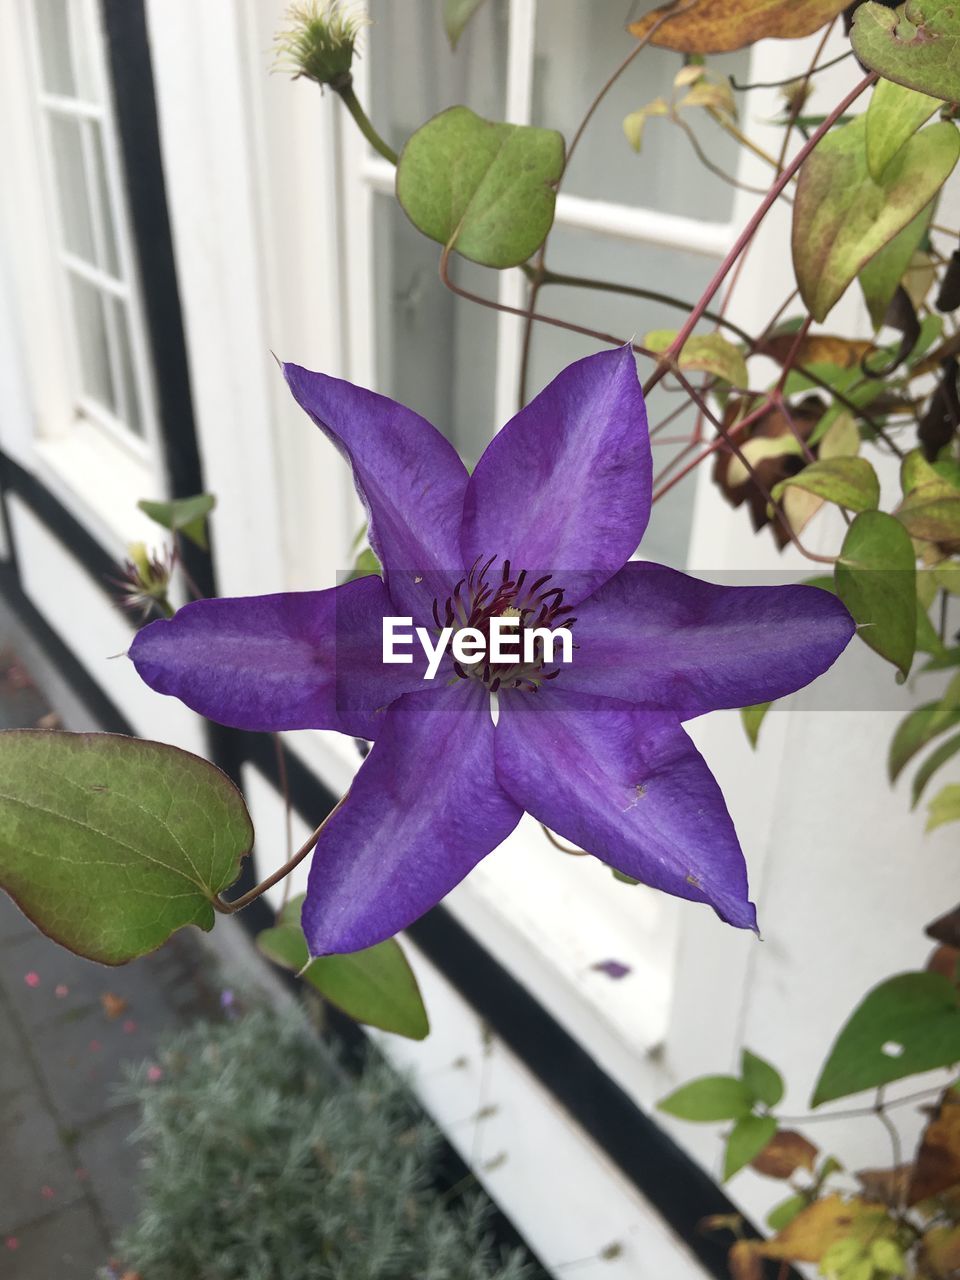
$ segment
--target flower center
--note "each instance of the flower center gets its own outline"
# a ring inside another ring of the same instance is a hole
[[[462,679],[478,678],[493,692],[508,688],[536,691],[543,681],[556,679],[561,669],[553,664],[555,646],[549,643],[546,632],[572,628],[577,619],[571,616],[574,607],[563,604],[564,590],[554,585],[552,573],[534,577],[525,569],[514,574],[509,560],[504,560],[499,571],[494,568],[499,557],[493,556],[483,564],[480,556],[465,577],[461,578],[443,604],[436,598],[433,603],[433,616],[438,628],[451,627],[457,632],[469,628],[481,633],[486,642],[486,658],[469,666],[453,661],[457,676]],[[510,648],[519,657],[506,662],[491,662],[491,621],[495,618],[517,618],[517,625],[509,630]]]

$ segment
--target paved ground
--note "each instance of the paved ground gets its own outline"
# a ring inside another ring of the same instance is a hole
[[[91,1280],[111,1256],[110,1241],[136,1212],[137,1154],[128,1141],[137,1117],[113,1095],[124,1061],[149,1060],[159,1033],[212,1011],[217,997],[209,982],[211,963],[192,932],[180,932],[160,952],[120,969],[106,968],[78,958],[43,937],[0,891],[0,1277],[4,1280]],[[0,636],[0,729],[56,725],[43,699]]]

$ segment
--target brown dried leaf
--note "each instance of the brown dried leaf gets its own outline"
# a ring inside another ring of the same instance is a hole
[[[925,967],[928,972],[938,973],[960,985],[958,981],[958,963],[960,963],[960,948],[940,944],[931,954]]]
[[[960,905],[958,907],[940,917],[927,926],[925,930],[926,935],[933,940],[952,947],[960,948]]]
[[[887,1205],[899,1205],[904,1201],[909,1183],[913,1173],[913,1163],[905,1163],[892,1168],[867,1169],[858,1171],[855,1175],[862,1188],[865,1199]]]
[[[719,53],[732,51],[766,38],[799,38],[810,34],[826,24],[846,7],[847,0],[699,0],[688,7],[681,3],[662,5],[629,26],[629,33],[642,40],[656,27],[650,41],[653,45],[689,53]],[[672,9],[678,10],[677,14],[657,25]]]
[[[751,1163],[752,1168],[765,1176],[778,1179],[788,1179],[799,1169],[813,1170],[819,1149],[801,1134],[792,1130],[782,1130],[777,1132],[768,1144]]]
[[[769,491],[778,483],[799,473],[805,464],[800,447],[788,420],[781,410],[772,407],[745,430],[738,430],[736,423],[754,406],[742,400],[733,400],[728,404],[724,419],[725,427],[753,468],[754,476],[750,475],[732,450],[725,447],[718,450],[713,478],[731,505],[737,507],[746,502],[749,508],[754,529],[758,531],[771,522],[767,500],[760,486]],[[816,397],[808,397],[799,405],[790,407],[793,424],[804,441],[809,438],[825,410],[823,402]],[[822,500],[796,490],[788,514],[793,527],[798,528],[808,520]],[[772,523],[772,531],[779,547],[783,548],[789,540],[779,520]],[[804,503],[805,498],[813,499],[812,503]]]
[[[839,336],[826,334],[809,334],[797,345],[797,334],[781,333],[772,336],[757,348],[757,354],[767,355],[782,366],[790,358],[795,366],[827,363],[840,368],[854,368],[860,365],[864,357],[875,351],[876,347],[870,341],[847,339]]]
[[[913,1174],[908,1189],[907,1202],[909,1206],[933,1197],[960,1184],[960,1094],[949,1088],[943,1094],[936,1114],[929,1122],[922,1136]]]

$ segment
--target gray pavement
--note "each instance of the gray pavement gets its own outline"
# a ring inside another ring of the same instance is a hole
[[[138,1117],[115,1097],[124,1062],[150,1060],[159,1034],[215,1011],[219,994],[212,984],[210,957],[192,931],[180,932],[162,950],[122,968],[107,968],[76,957],[42,935],[0,891],[0,1280],[91,1280],[111,1258],[110,1240],[136,1215],[137,1153],[129,1138]],[[56,725],[46,702],[0,634],[0,729]]]

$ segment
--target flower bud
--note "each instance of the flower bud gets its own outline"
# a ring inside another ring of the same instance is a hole
[[[176,558],[175,552],[152,554],[142,542],[128,544],[126,561],[121,578],[112,580],[119,589],[123,606],[146,617],[157,607],[163,614],[173,612],[168,600],[168,593]]]
[[[366,20],[363,15],[346,9],[342,0],[308,0],[308,3],[295,4],[288,11],[289,29],[278,34],[276,41],[277,66],[290,70],[295,78],[302,76],[339,91],[351,82],[351,68],[357,37]]]

